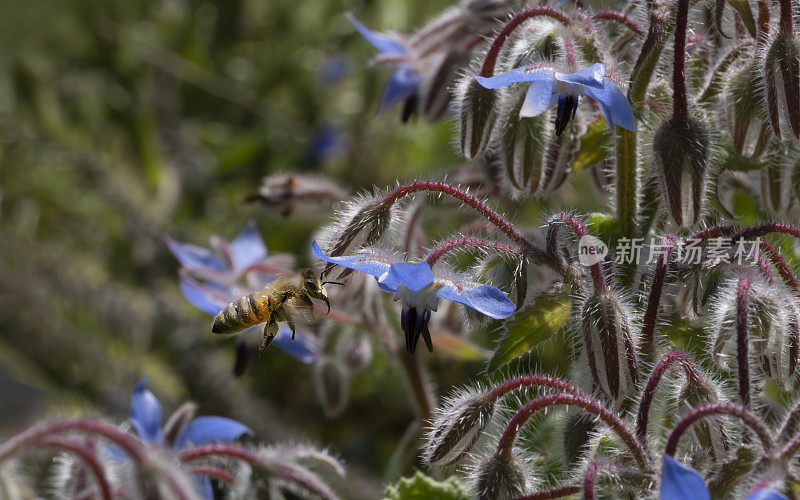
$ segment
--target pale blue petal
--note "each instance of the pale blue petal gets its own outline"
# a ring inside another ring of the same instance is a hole
[[[596,63],[591,66],[570,74],[565,74],[557,72],[555,74],[555,79],[561,81],[581,85],[592,88],[603,88],[605,79],[605,66],[601,63]]]
[[[210,284],[200,283],[182,274],[179,278],[179,285],[182,293],[187,300],[195,306],[203,311],[213,315],[218,313],[230,302],[223,290]]]
[[[520,83],[538,81],[542,82],[553,80],[554,70],[551,68],[544,68],[528,69],[525,67],[519,67],[511,70],[502,74],[487,78],[479,76],[475,77],[479,84],[488,89],[496,89],[508,86],[515,83]]]
[[[472,308],[479,312],[495,319],[503,319],[509,317],[515,311],[515,305],[502,291],[495,287],[486,285],[460,290],[455,286],[449,284],[445,284],[437,292],[438,297],[460,303]]]
[[[104,458],[107,457],[112,460],[123,462],[127,462],[131,460],[129,455],[121,448],[116,445],[110,444],[105,446],[103,452]]]
[[[290,356],[303,363],[307,364],[311,364],[318,358],[319,354],[317,345],[310,339],[309,334],[305,334],[298,328],[294,340],[291,339],[291,329],[284,325],[281,325],[277,334],[272,344],[277,347]]]
[[[140,439],[147,444],[161,444],[163,440],[163,431],[161,426],[162,418],[162,408],[158,400],[147,387],[147,378],[138,381],[132,393],[130,411],[128,420],[137,432]]]
[[[660,500],[710,500],[710,495],[701,476],[693,469],[677,461],[669,455],[665,455],[664,458],[660,491]]]
[[[755,491],[751,494],[744,499],[746,500],[788,500],[788,497],[782,493],[770,488],[766,488]]]
[[[525,99],[519,113],[519,117],[533,117],[538,116],[557,104],[559,93],[552,94],[552,81],[547,81],[543,82],[532,82],[526,94]]]
[[[169,249],[183,267],[194,268],[203,267],[212,269],[216,271],[225,271],[226,267],[221,259],[209,250],[201,247],[186,243],[179,242],[166,235],[164,240]]]
[[[207,476],[202,474],[198,474],[193,478],[199,494],[206,500],[214,500],[213,486],[212,486],[210,478]]]
[[[386,34],[372,31],[358,21],[352,13],[348,12],[346,15],[354,26],[364,38],[380,51],[385,54],[406,54],[407,50],[404,45],[400,43],[396,37]]]
[[[612,82],[608,81],[602,89],[586,88],[586,95],[595,100],[599,105],[604,116],[607,121],[612,132],[614,131],[614,124],[631,131],[636,131],[636,121],[630,104],[624,93]]]
[[[241,271],[254,264],[264,260],[267,256],[267,249],[255,222],[256,221],[250,220],[246,227],[230,244],[231,257],[233,266],[237,271]]]
[[[378,282],[382,289],[396,291],[399,285],[403,285],[412,291],[417,291],[421,290],[429,285],[433,282],[433,275],[429,264],[425,262],[419,263],[399,263],[391,265],[388,272],[379,279]]]
[[[371,275],[377,278],[379,278],[389,270],[390,264],[373,259],[367,254],[359,254],[347,256],[334,257],[325,255],[314,239],[312,243],[312,249],[313,255],[322,260]]]
[[[421,78],[419,74],[404,65],[399,65],[386,82],[381,98],[378,105],[377,113],[382,113],[397,104],[404,101],[417,92],[421,83]]]
[[[246,434],[253,434],[252,430],[243,424],[234,420],[228,418],[216,416],[203,416],[193,419],[181,432],[176,439],[173,448],[177,450],[181,450],[191,446],[197,446],[217,442],[230,442]]]

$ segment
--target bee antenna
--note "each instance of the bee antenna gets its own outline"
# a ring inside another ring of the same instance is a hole
[[[331,281],[324,281],[323,280],[322,285],[329,284],[333,284],[337,285],[344,286],[345,284],[341,282]]]

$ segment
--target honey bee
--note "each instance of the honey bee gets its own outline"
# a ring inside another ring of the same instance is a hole
[[[244,296],[229,304],[215,316],[212,327],[212,333],[224,334],[235,333],[265,322],[263,340],[259,348],[260,355],[269,346],[278,332],[278,322],[286,322],[292,332],[292,340],[295,336],[295,323],[301,321],[313,312],[313,298],[325,301],[330,313],[330,302],[324,284],[344,285],[343,283],[321,280],[312,270],[308,269],[300,272],[280,276],[262,290]]]

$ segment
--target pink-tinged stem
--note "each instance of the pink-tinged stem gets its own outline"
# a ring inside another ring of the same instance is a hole
[[[579,407],[600,418],[621,438],[642,470],[648,473],[655,473],[649,459],[641,445],[627,426],[613,413],[588,396],[576,394],[559,393],[538,398],[528,403],[519,410],[509,422],[499,440],[495,454],[499,455],[510,456],[518,432],[525,424],[530,417],[539,411],[552,406],[563,405]]]
[[[640,25],[629,16],[622,12],[614,10],[601,10],[596,12],[592,16],[592,18],[598,20],[609,20],[625,26],[641,37],[644,33]]]
[[[761,240],[760,245],[764,250],[773,266],[775,267],[787,286],[800,297],[800,283],[794,273],[786,262],[783,257],[777,249],[765,240]]]
[[[792,4],[792,0],[779,0],[778,2],[780,7],[779,30],[781,34],[788,37],[792,37],[793,33]]]
[[[475,249],[491,250],[497,253],[516,254],[521,253],[521,249],[517,246],[505,244],[485,239],[475,238],[459,238],[445,241],[437,245],[428,255],[426,259],[427,263],[432,266],[445,254],[456,251]]]
[[[577,70],[577,61],[573,42],[571,37],[565,33],[562,33],[561,37],[564,46],[565,58],[569,67],[573,70]]]
[[[763,47],[768,40],[769,35],[770,9],[769,4],[767,0],[758,0],[757,5],[758,11],[756,44],[758,48]]]
[[[589,234],[583,223],[575,216],[566,212],[561,212],[552,217],[548,223],[551,229],[548,233],[548,239],[547,248],[550,253],[554,253],[557,245],[557,224],[566,224],[572,229],[578,240]],[[607,291],[608,287],[602,267],[602,263],[598,262],[590,266],[594,287],[597,293],[601,293]]]
[[[550,17],[557,20],[566,26],[570,25],[571,21],[563,12],[548,6],[539,6],[524,10],[515,15],[502,29],[494,40],[485,58],[479,74],[484,77],[489,77],[493,76],[497,59],[503,46],[513,31],[521,24],[530,18],[543,16]]]
[[[210,445],[205,445],[196,447],[180,452],[177,457],[180,462],[184,463],[203,458],[216,457],[227,457],[242,460],[251,464],[256,464],[262,461],[259,455],[241,447],[232,445],[222,444],[214,444]]]
[[[138,464],[146,460],[147,456],[146,447],[137,439],[114,426],[93,418],[82,418],[78,419],[67,419],[50,421],[35,426],[13,437],[0,446],[0,464],[29,445],[35,445],[38,441],[55,434],[70,431],[80,431],[101,436],[111,441],[118,446]]]
[[[515,500],[547,500],[560,498],[578,493],[581,491],[581,486],[575,485],[569,485],[552,488],[551,489],[538,492],[525,496],[516,498]]]
[[[675,363],[681,363],[687,373],[687,377],[698,374],[696,368],[689,355],[680,351],[673,351],[664,354],[651,373],[646,384],[639,407],[637,416],[636,435],[642,446],[646,448],[647,442],[647,432],[650,408],[659,384],[667,370]]]
[[[800,420],[800,401],[798,401],[791,409],[787,415],[781,428],[778,434],[777,434],[780,439],[782,437],[787,438],[796,434],[797,432],[797,425]]]
[[[484,398],[488,403],[493,403],[510,392],[523,387],[543,387],[557,390],[564,393],[578,394],[586,396],[584,392],[568,383],[556,378],[540,375],[529,376],[521,377],[509,380],[489,391]]]
[[[601,460],[595,460],[588,465],[584,477],[583,484],[584,500],[595,500],[595,485],[598,473],[603,469],[609,469],[613,467],[611,463]]]
[[[643,321],[641,333],[642,351],[652,359],[655,355],[655,342],[654,333],[661,297],[670,259],[675,245],[675,238],[672,234],[665,237],[665,244],[662,246],[661,251],[655,266],[653,280]]]
[[[737,289],[737,307],[736,322],[737,344],[737,357],[739,385],[739,395],[744,407],[749,408],[751,403],[750,384],[749,349],[748,326],[749,300],[749,295],[751,287],[751,280],[749,276],[744,275],[739,278]]]
[[[65,450],[79,457],[87,465],[94,475],[96,483],[100,490],[101,497],[106,500],[110,500],[113,498],[112,489],[105,474],[105,470],[92,449],[77,442],[61,436],[48,436],[36,442],[37,445],[51,447]]]
[[[674,456],[681,437],[693,423],[705,417],[713,415],[725,415],[738,418],[740,420],[753,430],[759,438],[765,451],[769,454],[774,447],[773,439],[765,423],[758,417],[745,408],[726,403],[720,403],[716,404],[704,405],[693,410],[682,418],[675,426],[668,439],[665,450],[666,455]]]
[[[217,467],[210,466],[204,465],[198,465],[200,466],[195,466],[190,470],[191,474],[198,474],[216,478],[217,479],[225,482],[231,485],[235,483],[235,478],[231,474],[224,470]]]
[[[733,240],[743,239],[747,240],[765,236],[771,233],[785,234],[800,239],[800,228],[789,224],[779,223],[767,223],[760,225],[745,229],[734,236]]]
[[[677,6],[674,36],[673,79],[673,120],[686,120],[688,117],[688,110],[685,71],[686,47],[686,39],[688,23],[689,0],[677,0]]]

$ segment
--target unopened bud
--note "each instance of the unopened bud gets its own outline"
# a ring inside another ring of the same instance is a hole
[[[425,462],[432,467],[443,467],[454,464],[470,452],[478,439],[482,434],[494,411],[494,403],[484,398],[483,394],[472,389],[468,389],[450,398],[436,412],[433,419],[432,429],[428,435],[423,455]]]
[[[460,130],[460,138],[461,152],[464,157],[471,159],[478,157],[485,151],[490,141],[497,117],[496,108],[498,91],[483,87],[473,76],[467,75],[459,87],[459,93],[458,118]]]
[[[730,132],[734,150],[737,154],[752,157],[758,156],[762,153],[771,133],[764,120],[766,115],[763,97],[763,85],[760,79],[760,72],[751,65],[747,65],[734,72],[726,82],[724,92],[726,109],[730,126]]]
[[[672,118],[664,122],[657,131],[654,138],[654,148],[657,174],[661,182],[668,209],[674,221],[680,226],[689,227],[695,224],[699,218],[704,196],[704,187],[706,172],[711,155],[710,138],[708,129],[703,123],[693,117],[683,118]]]
[[[586,412],[573,412],[568,415],[564,428],[563,435],[563,443],[565,459],[568,464],[573,464],[578,462],[585,452],[590,439],[594,432],[597,430],[598,426],[596,417]]]
[[[794,173],[789,166],[784,164],[777,159],[779,161],[770,161],[761,169],[760,176],[762,201],[767,211],[776,216],[788,216],[796,209],[797,201],[793,192],[795,186],[791,185],[793,181],[792,177]]]
[[[421,109],[426,119],[430,122],[435,122],[441,119],[449,108],[452,96],[452,90],[456,85],[457,77],[461,69],[468,64],[467,55],[463,52],[454,50],[441,55],[433,66],[433,71],[424,76],[421,88]]]
[[[341,414],[346,406],[349,394],[349,374],[343,365],[333,358],[325,357],[314,364],[314,380],[318,397],[326,417],[333,418]]]
[[[525,494],[529,484],[529,478],[524,466],[516,457],[503,454],[495,454],[478,463],[473,473],[474,481],[474,494],[481,500],[504,500],[519,497]]]
[[[685,380],[675,395],[676,416],[682,417],[700,406],[707,404],[714,404],[720,402],[720,390],[713,381],[696,370],[694,369],[687,372]],[[691,430],[701,450],[708,453],[715,461],[721,461],[726,457],[729,450],[729,434],[726,430],[726,420],[718,416],[710,416],[695,423]]]
[[[302,175],[295,173],[281,173],[262,178],[262,183],[257,193],[253,193],[246,198],[247,201],[259,201],[269,208],[275,210],[285,217],[290,217],[296,215],[308,215],[317,214],[325,206],[348,198],[347,193],[330,180],[324,178]]]
[[[766,91],[766,100],[770,123],[777,138],[781,141],[784,135],[791,134],[800,139],[800,45],[796,39],[784,33],[778,33],[772,42],[765,57],[764,76],[764,84]]]
[[[581,320],[584,342],[583,348],[594,382],[601,391],[613,401],[622,400],[634,391],[638,380],[636,346],[629,318],[630,312],[622,304],[618,296],[609,290],[588,298],[584,304],[581,313]]]

